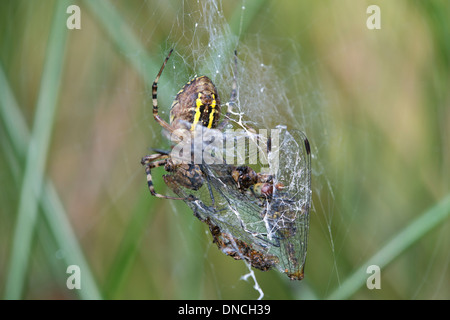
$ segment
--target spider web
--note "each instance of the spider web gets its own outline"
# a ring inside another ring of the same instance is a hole
[[[174,52],[163,73],[169,73],[177,87],[181,87],[190,79],[198,75],[207,75],[217,87],[222,101],[222,114],[226,111],[225,102],[229,99],[234,78],[236,78],[238,89],[237,101],[233,106],[229,128],[240,129],[248,133],[248,130],[269,129],[281,125],[308,133],[309,128],[319,125],[323,121],[319,107],[322,101],[319,90],[308,81],[309,70],[296,61],[288,74],[288,78],[282,78],[276,71],[277,64],[282,62],[282,53],[276,50],[272,51],[270,43],[258,34],[251,40],[241,41],[240,36],[232,33],[224,12],[221,1],[189,2],[184,1],[167,36],[166,47],[160,49],[163,55],[173,47]],[[313,180],[324,173],[320,163],[320,144],[313,143],[312,147],[313,169]],[[331,232],[332,210],[329,210],[331,216],[324,216],[325,229],[330,242],[331,255],[334,251],[332,230]],[[284,84],[293,80],[298,83],[298,92],[294,94],[297,100],[289,100]],[[257,278],[247,262],[250,273],[241,278],[246,279],[250,276],[254,282],[254,287],[259,293],[259,299],[265,295],[258,283]],[[328,181],[325,187],[313,184],[312,194],[326,192],[333,196],[331,185]],[[289,167],[295,167],[289,157],[285,157],[281,165],[283,174],[290,175]],[[303,94],[313,94],[316,105],[308,105],[301,100]],[[240,13],[240,31],[247,16],[244,1]],[[158,97],[159,101],[164,101],[165,85],[160,80]],[[291,189],[300,188],[300,184],[293,179],[281,176],[280,180],[289,180],[294,184]],[[237,51],[237,67],[233,62],[234,49]],[[169,111],[160,109],[160,113],[167,117]],[[321,144],[326,143],[322,137],[315,137]],[[314,202],[311,215],[316,211]],[[319,196],[319,205],[324,208]],[[299,204],[299,213],[304,204]],[[290,152],[295,153],[293,148]]]

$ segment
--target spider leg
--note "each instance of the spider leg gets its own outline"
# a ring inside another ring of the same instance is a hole
[[[171,49],[164,62],[152,85],[152,93],[153,111],[153,115],[155,120],[164,128],[170,132],[174,132],[171,126],[159,116],[158,112],[157,91],[157,84],[162,73],[170,56],[173,51],[173,49]]]
[[[156,160],[161,160],[169,158],[169,154],[157,153],[156,154],[144,156],[141,161],[141,164],[145,166],[152,162]]]
[[[151,169],[158,168],[156,167],[164,166],[167,162],[168,155],[156,154],[149,156],[142,157],[141,164],[145,166],[145,171],[147,175],[147,182],[150,193],[154,196],[161,198],[177,200],[185,200],[185,198],[182,198],[162,195],[156,192],[153,185],[151,173]]]
[[[216,127],[218,128],[216,129],[223,130],[227,124],[233,110],[233,106],[235,105],[237,98],[237,82],[236,78],[237,70],[237,52],[235,49],[234,54],[234,69],[232,87],[230,98],[230,100],[226,103],[227,109],[227,111],[222,122]]]

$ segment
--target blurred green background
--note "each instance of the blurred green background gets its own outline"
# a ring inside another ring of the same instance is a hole
[[[248,271],[244,263],[223,255],[212,242],[207,227],[198,221],[183,202],[156,199],[149,194],[140,160],[152,148],[166,144],[151,114],[151,84],[169,48],[177,43],[172,65],[187,72],[168,70],[162,78],[158,97],[164,118],[176,92],[196,71],[197,65],[186,65],[197,53],[188,50],[208,44],[191,30],[194,23],[215,15],[203,11],[217,6],[244,50],[257,53],[272,69],[297,118],[312,144],[313,205],[305,279],[295,283],[276,271],[254,273],[267,299],[341,298],[346,299],[450,299],[450,89],[450,5],[448,1],[255,1],[208,1],[202,6],[195,1],[0,1],[0,149],[0,296],[9,299],[257,299],[252,281],[239,280]],[[68,264],[81,266],[82,290],[69,290],[66,286]],[[381,267],[381,290],[368,290],[366,268],[373,263]],[[81,8],[81,30],[66,29],[67,8],[72,3]],[[381,10],[381,30],[369,30],[366,25],[368,5],[377,4]],[[160,178],[155,178],[159,193],[168,193]],[[267,112],[284,106],[261,105]]]

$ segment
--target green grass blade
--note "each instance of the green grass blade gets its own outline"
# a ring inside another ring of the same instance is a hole
[[[421,239],[425,234],[445,221],[450,216],[450,195],[447,195],[446,197],[419,217],[406,227],[391,240],[365,263],[359,268],[334,291],[329,295],[328,299],[345,299],[349,298],[361,287],[365,284],[368,277],[366,270],[369,265],[377,265],[381,269],[391,262],[415,242]]]
[[[56,8],[49,38],[46,58],[39,95],[37,103],[32,135],[29,140],[23,181],[21,191],[17,220],[15,228],[7,279],[5,289],[5,299],[17,299],[21,298],[26,276],[35,224],[37,217],[37,205],[42,189],[44,172],[53,123],[62,71],[67,29],[65,25],[67,2],[59,1]]]
[[[47,220],[57,244],[61,248],[66,264],[77,264],[82,271],[82,290],[77,291],[81,299],[101,299],[100,294],[89,266],[83,255],[82,251],[59,198],[51,181],[47,180],[41,198],[41,204],[42,210]],[[2,90],[0,97],[0,118],[11,142],[13,153],[12,157],[8,158],[11,162],[11,167],[16,163],[21,163],[26,153],[30,134],[15,98],[10,87],[2,66],[0,64],[0,86]],[[19,176],[15,176],[17,183],[20,178]]]
[[[60,199],[51,181],[47,180],[45,183],[44,191],[41,198],[41,206],[46,219],[47,220],[57,244],[62,250],[66,265],[77,264],[83,272],[82,283],[82,290],[77,291],[81,299],[100,299],[101,297],[88,263],[85,259],[77,239],[68,219],[64,208],[61,203]],[[29,132],[23,117],[4,73],[3,67],[0,64],[0,85],[3,89],[0,98],[0,118],[4,127],[9,135],[12,147],[12,156],[8,158],[11,168],[16,163],[20,163],[26,154],[29,137]],[[16,182],[21,178],[19,176],[15,176]],[[15,123],[10,127],[8,123]]]

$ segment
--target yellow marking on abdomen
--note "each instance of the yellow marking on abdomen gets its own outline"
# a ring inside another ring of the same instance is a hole
[[[202,105],[201,96],[203,95],[200,93],[198,93],[198,97],[196,100],[196,104],[194,120],[191,127],[191,131],[194,131],[197,124],[199,120],[201,115],[200,108]]]
[[[211,129],[214,119],[214,114],[216,111],[215,106],[216,108],[216,103],[215,96],[213,93],[212,98],[213,96],[213,102],[212,100],[211,107],[212,109],[209,116],[209,120],[207,128]]]

